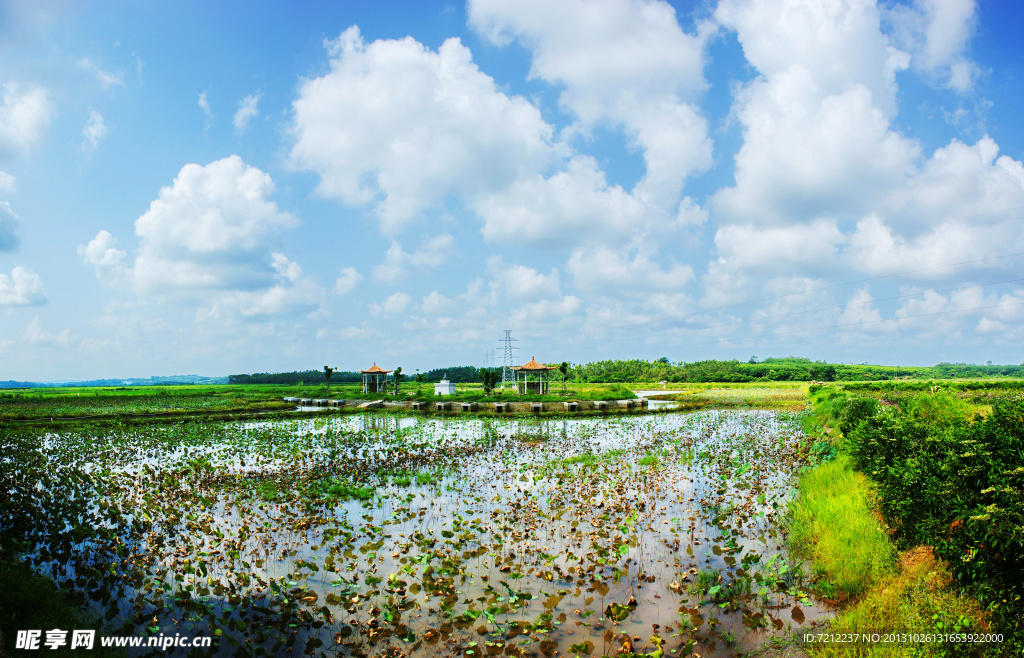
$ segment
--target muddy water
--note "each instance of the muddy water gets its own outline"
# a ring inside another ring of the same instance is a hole
[[[194,423],[69,431],[44,436],[38,450],[55,469],[81,468],[94,479],[97,509],[124,511],[124,517],[109,516],[110,529],[124,529],[113,544],[122,571],[113,575],[130,590],[115,601],[116,622],[167,634],[222,634],[220,654],[280,653],[288,647],[316,655],[520,655],[656,653],[730,656],[810,626],[828,614],[806,593],[806,569],[787,553],[779,523],[801,462],[801,434],[793,417],[764,410],[620,417],[471,419],[373,414],[241,423]],[[54,560],[52,572],[76,581],[91,572]],[[81,542],[67,550],[88,567],[91,551]]]
[[[176,602],[145,606],[163,632],[206,631],[214,625],[246,646],[279,651],[282,638],[312,652],[347,655],[411,654],[514,655],[613,655],[622,650],[675,655],[732,656],[810,626],[829,614],[806,592],[806,568],[788,554],[779,522],[799,468],[801,433],[791,416],[752,411],[572,419],[457,419],[381,414],[233,424],[220,434],[173,446],[151,437],[109,458],[107,466],[124,478],[127,496],[159,520],[144,544],[153,561],[151,574],[165,591],[178,591]],[[370,487],[373,496],[359,501],[314,492],[323,479]],[[159,473],[181,473],[181,464],[201,458],[211,463],[206,475],[175,490]],[[256,485],[277,487],[266,497],[250,495]],[[140,483],[151,477],[164,484],[156,493]],[[261,623],[276,628],[269,636],[251,630]],[[224,641],[222,654],[236,651]]]

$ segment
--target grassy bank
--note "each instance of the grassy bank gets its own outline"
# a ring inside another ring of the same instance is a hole
[[[896,552],[877,514],[873,489],[865,476],[853,470],[850,456],[841,455],[836,459],[822,464],[806,473],[801,480],[799,497],[790,508],[791,520],[790,537],[791,545],[800,555],[812,560],[817,574],[821,593],[830,599],[839,601],[858,596],[892,573],[896,560]]]
[[[1002,605],[1007,603],[989,597],[988,606],[979,602],[978,592],[1012,592],[996,575],[974,583],[964,574],[966,560],[950,548],[949,522],[927,524],[928,519],[966,513],[961,511],[915,508],[897,501],[914,501],[935,491],[956,489],[956,476],[950,473],[941,478],[942,460],[934,450],[930,456],[922,447],[936,443],[938,434],[954,442],[955,430],[985,433],[982,419],[974,425],[967,405],[946,399],[919,395],[904,409],[888,407],[875,400],[826,389],[812,391],[814,410],[805,423],[805,430],[818,439],[813,448],[823,462],[803,475],[797,497],[790,506],[790,542],[795,553],[812,560],[820,593],[843,607],[825,632],[835,634],[946,634],[995,633],[1004,630],[1004,643],[910,642],[904,639],[886,643],[808,643],[803,647],[814,656],[989,656],[1018,655],[1019,641]],[[895,457],[897,443],[910,458],[935,459],[927,469]],[[914,433],[909,417],[928,427],[932,432]],[[881,444],[870,428],[893,430]],[[923,470],[931,470],[929,480],[915,481]],[[902,489],[893,485],[895,479],[904,483]]]
[[[898,564],[832,622],[827,632],[842,635],[877,635],[883,638],[896,635],[985,634],[991,632],[987,618],[977,601],[959,592],[953,587],[948,565],[935,557],[931,547],[923,546],[901,553]],[[851,644],[815,644],[811,650],[812,655],[829,657],[852,656],[894,657],[901,656],[940,656],[952,658],[961,656],[1014,655],[998,644],[966,643],[947,644],[930,642],[895,641]]]
[[[0,390],[0,420],[27,420],[43,418],[97,418],[151,414],[183,414],[229,412],[236,413],[293,410],[294,404],[282,402],[284,397],[353,399],[414,400],[434,400],[432,385],[404,381],[397,396],[392,394],[364,394],[361,385],[335,384],[328,389],[326,383],[287,385],[258,384],[109,387],[43,388]],[[621,384],[574,384],[563,389],[560,382],[552,382],[549,395],[519,395],[515,393],[498,391],[486,396],[480,384],[458,384],[458,394],[444,397],[446,401],[458,402],[463,401],[491,402],[500,401],[535,402],[555,402],[573,399],[582,400],[613,400],[635,398],[633,391]]]

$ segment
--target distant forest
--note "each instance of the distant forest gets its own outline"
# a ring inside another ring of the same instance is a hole
[[[305,384],[313,384],[325,381],[323,370],[309,370],[281,373],[264,373],[229,375],[228,384],[297,384],[301,382]],[[473,366],[455,366],[447,368],[439,368],[422,373],[424,382],[433,383],[439,382],[446,374],[450,382],[461,383],[479,383],[478,369]],[[362,383],[362,376],[360,372],[345,371],[335,371],[330,379],[331,383]],[[414,382],[417,373],[403,371],[403,381]]]
[[[940,363],[934,366],[899,366],[834,364],[797,357],[721,361],[713,360],[674,363],[664,357],[653,361],[639,360],[608,360],[570,366],[568,377],[570,381],[591,383],[674,382],[841,381],[882,381],[900,379],[939,379],[1024,377],[1024,364],[1013,366]],[[261,373],[229,376],[229,384],[312,384],[324,381],[324,371],[309,370],[285,373]],[[479,383],[479,370],[472,366],[452,366],[423,372],[423,382],[436,383],[446,375],[450,381],[458,383]],[[363,379],[359,372],[335,371],[331,383],[359,383]],[[415,381],[415,372],[403,372],[405,381]],[[560,374],[554,372],[553,379],[560,380]]]
[[[741,382],[774,381],[868,381],[902,379],[942,379],[1008,377],[1024,377],[1024,365],[1012,366],[941,363],[935,366],[925,367],[832,364],[798,357],[770,358],[759,360],[755,357],[745,362],[734,360],[725,361],[713,360],[673,363],[666,357],[654,361],[636,360],[609,360],[573,366],[570,371],[570,379],[590,382]]]

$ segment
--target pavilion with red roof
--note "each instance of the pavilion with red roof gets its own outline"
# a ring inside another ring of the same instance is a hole
[[[366,370],[362,370],[363,380],[363,393],[386,393],[386,387],[387,375],[393,371],[385,370],[381,368],[374,362],[373,366]]]
[[[548,372],[557,368],[545,366],[536,361],[535,357],[531,357],[531,360],[522,366],[516,367],[512,367],[516,387],[519,394],[524,394],[528,393],[544,395],[548,393],[549,387],[549,381]]]

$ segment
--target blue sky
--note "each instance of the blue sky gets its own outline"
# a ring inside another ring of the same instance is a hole
[[[39,2],[4,0],[0,13],[0,379],[50,380],[178,374],[222,374],[379,364],[411,371],[455,364],[487,365],[506,328],[519,340],[522,359],[581,362],[609,358],[669,358],[674,361],[795,355],[846,362],[932,364],[941,361],[1020,363],[1024,329],[1024,133],[1018,128],[1024,89],[1018,3],[933,0],[877,3],[869,0],[543,1],[445,3]]]

